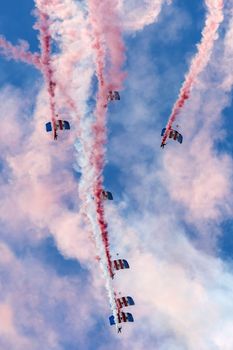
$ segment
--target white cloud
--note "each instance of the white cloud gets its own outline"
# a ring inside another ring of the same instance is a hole
[[[119,0],[119,7],[121,14],[122,22],[125,29],[131,31],[142,30],[146,26],[155,22],[159,15],[163,4],[169,3],[172,1],[162,0],[157,0],[153,1],[149,0]]]

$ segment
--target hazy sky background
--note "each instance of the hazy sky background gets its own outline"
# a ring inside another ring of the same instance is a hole
[[[173,0],[170,4],[165,1],[151,1],[121,0],[121,25],[126,49],[124,69],[127,73],[120,101],[110,105],[107,124],[108,134],[106,166],[104,170],[105,187],[113,193],[114,201],[105,205],[109,231],[112,257],[116,258],[118,254],[130,262],[130,270],[118,272],[114,280],[114,287],[123,295],[132,295],[136,304],[131,310],[136,323],[125,325],[122,334],[118,335],[108,322],[110,310],[90,228],[83,224],[80,212],[82,204],[78,194],[80,178],[79,158],[78,121],[65,110],[65,118],[71,121],[72,131],[55,144],[45,132],[43,124],[50,119],[47,93],[41,73],[31,66],[0,57],[0,114],[1,118],[0,141],[0,349],[5,350],[114,350],[123,349],[143,350],[232,350],[233,346],[233,269],[232,175],[233,171],[232,147],[233,23],[233,0],[225,1],[224,16],[208,65],[200,75],[184,108],[178,118],[179,129],[184,138],[183,144],[171,141],[161,150],[161,129],[165,126],[197,47],[205,21],[206,9],[204,1]],[[96,91],[93,58],[90,52],[90,42],[84,40],[88,1],[65,0],[64,6],[75,5],[72,14],[61,22],[59,30],[66,39],[58,56],[57,74],[78,104],[83,115],[92,114]],[[35,22],[33,14],[34,1],[25,0],[16,5],[14,0],[9,0],[0,5],[0,33],[14,45],[21,39],[28,41],[33,52],[38,51],[38,32],[32,28]],[[81,52],[73,75],[69,81],[64,67],[69,53]],[[66,48],[68,28],[75,29],[76,41]],[[64,107],[61,95],[60,110]]]

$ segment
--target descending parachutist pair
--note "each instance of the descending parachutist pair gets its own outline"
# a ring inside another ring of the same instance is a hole
[[[45,124],[46,130],[47,132],[51,132],[53,131],[54,140],[57,140],[58,137],[57,130],[70,130],[70,124],[68,121],[64,120],[58,119],[54,121],[52,117],[52,121]],[[111,89],[108,93],[107,97],[107,101],[115,101],[120,100],[120,95],[118,91],[113,91]],[[107,108],[107,104],[103,106]],[[58,118],[58,115],[55,116]]]
[[[129,322],[134,322],[134,319],[131,313],[122,311],[122,308],[135,305],[135,303],[132,297],[129,296],[125,297],[116,298],[116,303],[118,312],[117,315],[117,319],[116,321],[114,315],[111,315],[109,318],[110,325],[114,325]],[[121,269],[129,269],[129,265],[127,261],[124,259],[116,259],[118,260],[113,260],[112,265],[114,270],[117,271]],[[118,333],[121,333],[122,326],[118,326]]]
[[[118,326],[119,324],[127,322],[134,322],[134,319],[131,313],[126,312],[126,313],[122,311],[122,308],[128,306],[135,305],[135,303],[132,297],[129,296],[125,297],[116,298],[117,314],[117,319],[116,321],[114,315],[111,315],[109,318],[110,325],[117,325],[118,333],[121,333],[122,327],[123,326]],[[113,272],[130,268],[128,261],[124,259],[116,259],[111,262]],[[112,193],[108,191],[103,190],[102,193],[102,199],[105,200],[112,200],[113,198]],[[116,273],[113,273],[112,278],[113,279],[115,274]]]

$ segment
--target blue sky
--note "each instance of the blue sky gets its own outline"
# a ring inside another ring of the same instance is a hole
[[[197,3],[183,0],[175,0],[169,5],[163,0],[161,12],[153,23],[141,26],[140,30],[126,30],[129,19],[125,13],[121,14],[121,27],[126,49],[126,59],[124,69],[127,73],[120,101],[109,106],[107,124],[106,165],[104,171],[104,185],[114,194],[114,203],[105,205],[112,256],[118,253],[130,262],[131,269],[116,276],[113,283],[115,289],[136,299],[134,311],[135,324],[126,326],[120,338],[108,324],[110,311],[91,231],[81,216],[82,202],[78,195],[81,175],[74,172],[77,154],[73,145],[76,138],[77,125],[56,148],[44,133],[43,124],[49,117],[48,100],[41,73],[26,64],[0,57],[0,95],[2,122],[0,187],[1,195],[0,275],[1,279],[0,304],[0,318],[7,322],[0,322],[0,347],[7,349],[89,350],[94,349],[145,349],[172,350],[214,349],[227,350],[233,346],[233,341],[230,330],[233,324],[231,294],[233,287],[232,258],[233,251],[232,188],[232,84],[225,83],[232,73],[227,63],[233,56],[233,49],[226,38],[233,25],[232,15],[225,9],[225,18],[220,28],[220,37],[215,41],[210,61],[198,78],[187,103],[177,121],[184,138],[183,145],[170,141],[164,150],[160,150],[160,130],[165,126],[200,40],[206,13],[204,2]],[[32,13],[34,1],[26,0],[17,7],[13,0],[1,4],[0,33],[15,45],[19,38],[28,41],[33,52],[38,50],[37,31],[33,30],[35,19]],[[94,73],[93,56],[86,76],[82,60],[76,62],[83,76],[74,69],[74,77],[70,84],[72,97],[78,101],[94,101],[89,93],[97,88],[88,82]],[[140,3],[129,1],[132,11],[139,11]],[[81,20],[77,24],[81,42],[83,24]],[[76,43],[79,50],[90,43]],[[151,0],[143,11],[149,12]],[[61,64],[66,52],[61,50]],[[74,117],[70,115],[71,125],[75,124]],[[86,62],[91,54],[85,52]]]

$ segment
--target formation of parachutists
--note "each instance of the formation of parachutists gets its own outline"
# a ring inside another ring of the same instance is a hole
[[[31,64],[40,69],[44,76],[50,100],[51,121],[47,122],[45,126],[47,132],[53,134],[53,139],[57,140],[60,131],[72,129],[68,120],[62,120],[56,112],[54,97],[56,84],[53,78],[53,68],[51,65],[52,46],[51,39],[49,16],[43,12],[43,8],[49,4],[51,0],[41,1],[35,0],[37,11],[37,23],[35,27],[40,33],[39,37],[41,48],[41,54],[28,52],[25,45],[14,46],[0,35],[0,45],[1,53],[10,58]],[[107,225],[104,219],[104,210],[102,205],[104,200],[113,200],[112,193],[103,189],[102,179],[100,180],[104,164],[103,157],[104,159],[102,148],[98,154],[99,159],[94,162],[90,161],[90,166],[94,168],[97,164],[97,180],[94,186],[93,196],[96,202],[96,211],[98,226],[99,232],[93,234],[97,240],[99,239],[103,245],[104,251],[101,262],[104,273],[106,285],[113,315],[109,317],[110,325],[115,325],[119,332],[121,333],[122,323],[135,321],[131,313],[126,312],[124,308],[131,306],[135,304],[133,298],[129,296],[118,297],[110,285],[116,271],[125,269],[129,269],[129,263],[124,259],[120,259],[112,260],[109,250],[109,246],[108,233],[106,229]],[[197,77],[202,71],[207,64],[213,48],[214,43],[219,26],[223,20],[223,10],[224,4],[223,0],[205,0],[206,6],[208,10],[204,28],[202,32],[202,38],[196,54],[191,62],[190,69],[181,88],[178,99],[175,103],[167,124],[162,130],[161,135],[161,148],[164,148],[168,139],[183,143],[183,137],[178,130],[174,129],[173,126],[177,116],[185,103],[189,98],[192,87]],[[102,55],[105,50],[101,51],[98,24],[94,31],[96,38],[94,47],[100,50],[97,56],[101,60],[97,64],[96,74],[99,81],[100,90],[103,92],[104,100],[101,108],[106,109],[109,101],[120,101],[120,95],[118,91],[120,87],[113,82],[105,89],[104,88]],[[106,8],[110,7],[108,2],[98,0],[94,1],[88,0],[92,3],[91,10],[93,15],[101,4],[105,3]],[[115,21],[111,22],[111,16],[105,15],[108,19],[108,24],[105,29],[115,30]],[[102,125],[97,125],[96,129],[100,128],[102,134],[104,133],[101,127],[104,126],[100,123]],[[114,39],[107,42],[110,44],[114,43],[115,37],[113,36]],[[96,26],[96,18],[93,18],[93,25]],[[113,23],[113,27],[109,29],[110,23]],[[114,7],[111,14],[114,18]],[[119,60],[118,65],[124,63]],[[103,18],[99,18],[100,23]],[[118,37],[120,43],[122,39]],[[99,145],[97,141],[95,145]]]
[[[117,325],[118,332],[121,332],[121,328],[120,324],[126,322],[134,322],[133,314],[121,310],[125,307],[135,305],[134,299],[130,296],[123,296],[125,297],[116,298],[117,314],[117,319],[116,321],[114,315],[111,315],[109,318],[110,325]],[[53,132],[54,141],[58,138],[57,130],[70,130],[70,125],[69,121],[57,119],[56,121],[46,123],[46,132]],[[176,140],[181,144],[183,141],[183,137],[178,131],[171,128],[163,128],[161,134],[164,139],[165,134],[169,138]],[[129,264],[127,260],[123,259],[112,260],[112,270],[117,271],[123,269],[129,269]],[[118,91],[108,91],[107,102],[120,100],[120,95]],[[102,200],[113,200],[113,196],[111,192],[102,189],[102,197],[101,195]],[[162,138],[161,146],[163,149],[166,144]],[[112,278],[115,277],[113,273]],[[104,107],[108,107],[105,104]],[[55,116],[58,117],[58,115]]]
[[[68,121],[62,120],[57,119],[56,121],[46,123],[46,131],[48,132],[52,132],[53,130],[53,135],[55,141],[58,137],[57,130],[70,130],[70,124]],[[176,130],[167,127],[162,129],[161,135],[163,138],[161,144],[161,149],[162,147],[163,149],[166,144],[164,140],[165,136],[178,141],[181,144],[183,141],[183,136]],[[107,98],[108,101],[120,100],[120,95],[118,91],[109,91]],[[109,199],[113,199],[111,194],[109,193],[111,196],[111,198],[106,198]]]
[[[49,17],[38,9],[37,16],[37,27],[40,32],[41,55],[25,51],[25,46],[14,46],[10,43],[0,36],[0,46],[1,52],[8,57],[31,64],[40,69],[44,76],[49,96],[51,119],[44,125],[47,132],[52,134],[55,141],[59,138],[59,133],[71,129],[70,121],[61,119],[60,114],[56,114],[55,101],[55,91],[56,83],[53,74],[53,68],[51,64],[52,45],[49,27]],[[114,290],[111,285],[111,281],[118,270],[129,269],[129,263],[124,259],[119,259],[113,260],[110,254],[107,227],[104,217],[103,201],[108,200],[113,200],[112,193],[103,189],[102,181],[98,181],[94,185],[93,198],[96,202],[96,211],[98,226],[99,232],[92,234],[100,240],[103,247],[103,253],[100,259],[104,273],[105,281],[112,312],[112,314],[109,318],[110,325],[115,325],[118,332],[121,332],[122,324],[128,322],[134,322],[133,314],[124,309],[136,304],[131,296],[119,296]],[[178,99],[175,104],[166,126],[161,132],[161,148],[164,148],[168,139],[183,143],[183,135],[177,130],[178,126],[174,130],[173,125],[186,100],[189,98],[193,83],[207,63],[211,52],[218,28],[223,18],[222,13],[223,4],[222,0],[218,0],[217,4],[208,1],[209,14],[206,20],[206,24],[202,34],[202,39],[195,57],[193,58],[190,69],[182,86]],[[120,101],[120,96],[119,91],[121,87],[114,83],[112,83],[103,89],[103,75],[100,68],[101,63],[96,71],[100,87],[103,93],[100,101],[101,107],[105,112],[109,102]],[[103,160],[99,169],[97,169],[97,177],[99,180],[104,164]],[[90,161],[90,166],[94,168],[96,166],[95,162]],[[101,150],[99,154],[104,157]],[[46,4],[50,1],[46,0]]]
[[[118,332],[121,332],[121,327],[118,325],[124,322],[134,322],[134,319],[131,313],[122,311],[123,308],[136,304],[131,296],[124,296],[116,299],[117,313],[117,319],[116,321],[114,315],[111,315],[109,318],[110,325],[117,325]],[[69,121],[63,120],[58,119],[51,122],[47,122],[45,125],[47,132],[53,132],[53,137],[55,141],[58,137],[58,130],[69,130],[71,129]],[[123,269],[129,269],[129,263],[124,259],[118,259],[112,261],[112,271],[117,271]],[[118,91],[108,91],[107,102],[111,101],[115,101],[120,100],[120,95]],[[113,196],[111,192],[102,189],[102,193],[101,200],[113,200]],[[110,277],[114,278],[114,274]],[[108,107],[105,104],[104,107]],[[55,116],[58,118],[58,115]]]
[[[202,38],[196,54],[192,60],[189,71],[181,88],[178,99],[175,103],[167,124],[165,128],[163,128],[161,133],[162,139],[161,144],[161,148],[164,148],[168,139],[173,139],[181,144],[183,141],[183,137],[178,130],[172,129],[177,116],[184,105],[185,101],[189,99],[190,93],[194,83],[197,77],[202,71],[207,64],[212,51],[217,32],[221,23],[224,18],[223,10],[224,6],[223,0],[206,0],[205,3],[208,10],[204,28],[202,32]],[[111,325],[116,325],[119,333],[121,330],[121,324],[125,322],[134,322],[132,314],[124,311],[122,308],[134,305],[134,300],[130,296],[118,298],[115,292],[110,296],[111,302],[115,304],[112,308],[113,315],[109,319]],[[129,269],[129,264],[125,259],[112,260],[106,242],[106,232],[102,232],[102,240],[105,245],[105,251],[110,278],[114,278],[114,272],[123,269]],[[58,118],[58,114],[55,119],[53,112],[51,122],[46,124],[46,130],[49,132],[53,132],[54,139],[57,139],[57,134],[58,130],[70,130],[70,125],[68,121],[60,120]],[[113,101],[120,100],[120,96],[118,91],[112,91],[115,87],[111,87],[106,90],[107,91],[106,102],[102,107],[106,109],[108,101]],[[107,199],[112,201],[113,197],[111,193],[102,189],[103,185],[101,183],[100,190],[101,197],[97,196],[100,201]],[[101,86],[103,85],[102,62],[98,62],[98,72],[97,76]],[[50,95],[54,96],[53,83],[50,73],[48,81],[50,90]],[[99,223],[104,227],[106,223],[103,222],[103,214],[99,221]],[[100,46],[97,39],[96,47]],[[10,46],[5,44],[5,48]],[[46,56],[50,56],[48,51]],[[46,63],[50,63],[48,59]],[[119,89],[117,86],[115,89]]]

